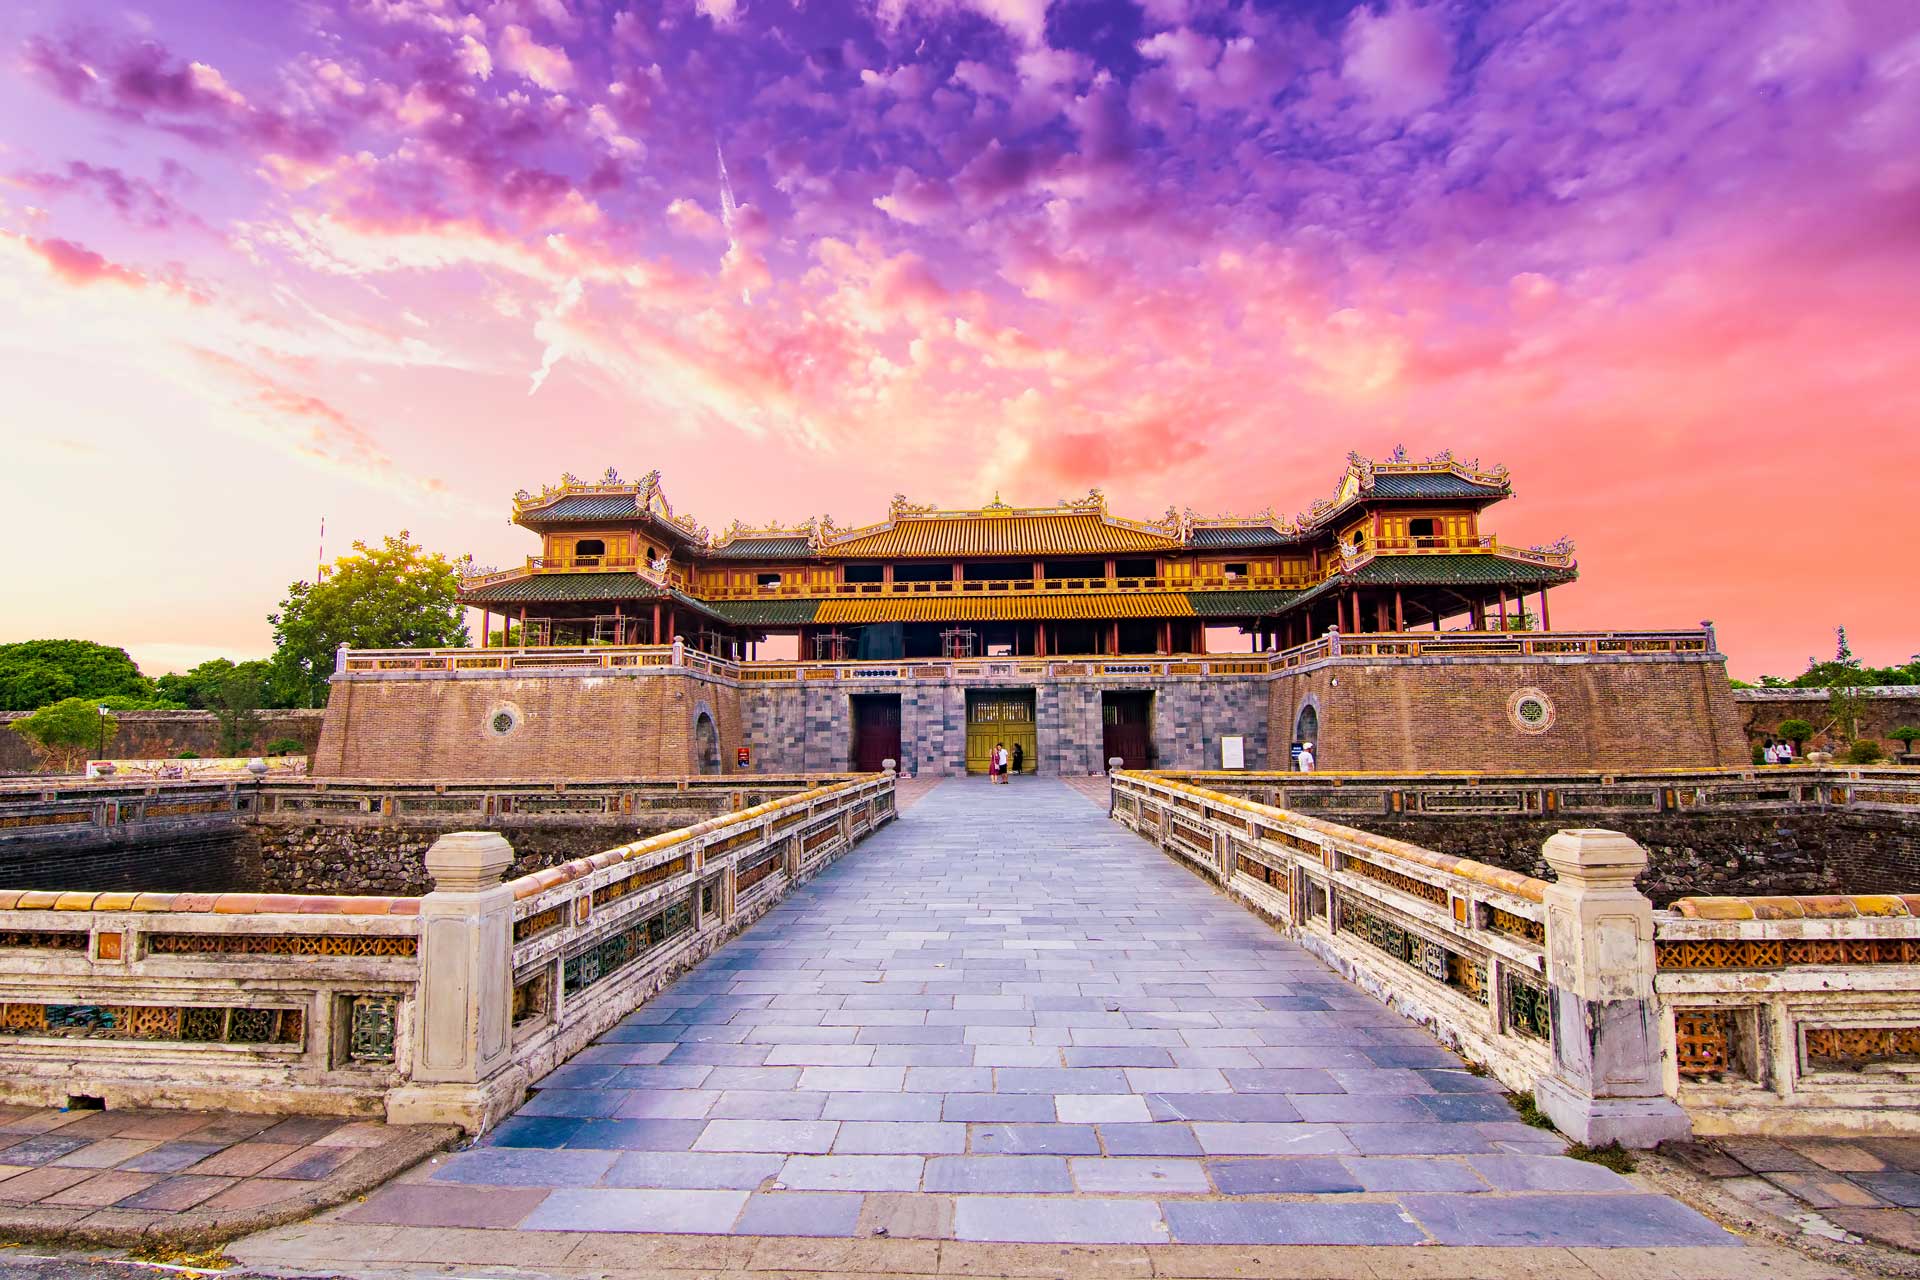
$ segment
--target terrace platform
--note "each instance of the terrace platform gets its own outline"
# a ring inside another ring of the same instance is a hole
[[[1597,1165],[1568,1158],[1557,1136],[1519,1122],[1494,1082],[1109,818],[1083,794],[1055,780],[1024,778],[1007,787],[957,779],[938,784],[911,809],[540,1082],[537,1094],[471,1149],[432,1161],[300,1237],[351,1257],[354,1239],[394,1246],[406,1230],[554,1233],[570,1242],[611,1233],[824,1237],[1053,1245],[1690,1247],[1716,1252],[1740,1242],[1694,1211]]]

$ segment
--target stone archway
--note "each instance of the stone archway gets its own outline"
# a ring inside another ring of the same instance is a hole
[[[704,708],[697,713],[694,728],[694,754],[696,767],[701,774],[718,774],[722,772],[720,744],[718,730],[710,713]]]
[[[1293,735],[1293,742],[1314,743],[1317,751],[1321,733],[1319,710],[1316,702],[1310,699],[1298,712]]]

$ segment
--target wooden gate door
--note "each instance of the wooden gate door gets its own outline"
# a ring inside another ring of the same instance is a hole
[[[967,772],[986,773],[992,747],[998,742],[1011,752],[1016,743],[1022,747],[1024,775],[1037,772],[1037,743],[1034,690],[976,691],[969,694],[967,712]]]
[[[1150,725],[1150,692],[1107,693],[1103,698],[1103,752],[1099,767],[1104,770],[1108,760],[1118,756],[1126,769],[1143,769],[1149,767]]]
[[[902,713],[899,695],[856,696],[853,703],[854,735],[853,768],[861,772],[880,772],[886,759],[901,760]]]

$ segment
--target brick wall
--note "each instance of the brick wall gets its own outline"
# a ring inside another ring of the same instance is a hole
[[[1736,712],[1749,743],[1759,743],[1775,732],[1782,721],[1795,718],[1806,720],[1819,731],[1808,747],[1832,745],[1825,731],[1830,719],[1826,690],[1789,690],[1743,689],[1732,691]],[[1902,750],[1901,744],[1889,736],[1894,729],[1908,724],[1920,728],[1920,687],[1875,689],[1865,692],[1861,729],[1862,737],[1878,740],[1890,756]]]
[[[265,892],[360,895],[422,895],[433,888],[423,861],[427,848],[446,831],[474,829],[471,820],[440,829],[317,822],[297,825],[251,824],[240,838],[258,871],[258,883],[244,886]],[[557,824],[501,830],[515,854],[508,880],[672,828],[661,823],[614,830],[601,825]]]
[[[733,772],[735,748],[743,741],[738,690],[696,672],[658,671],[645,673],[612,672],[594,677],[541,675],[452,679],[404,676],[339,681],[334,685],[311,773],[315,776],[402,779],[496,778],[501,779],[603,778],[683,775],[701,772],[695,752],[695,721],[703,710],[714,717],[719,737],[721,772]],[[494,733],[491,722],[502,713],[514,718],[512,730]]]
[[[1721,661],[1684,658],[1454,658],[1385,660],[1339,659],[1273,681],[1268,734],[1277,764],[1283,767],[1300,710],[1311,699],[1319,714],[1316,766],[1323,770],[1580,770],[1618,768],[1699,767],[1748,763],[1749,754]],[[1553,716],[1543,732],[1524,731],[1513,717],[1512,699],[1529,688],[1547,695]]]
[[[55,889],[65,891],[97,891],[210,892],[260,888],[261,872],[257,851],[234,822],[215,822],[198,829],[173,827],[164,832],[130,836],[120,832],[72,839],[46,839],[0,843],[0,889]]]
[[[222,756],[217,723],[212,713],[203,711],[123,711],[114,713],[119,729],[108,745],[108,755],[120,759],[174,758],[187,749],[203,757]],[[264,711],[250,754],[279,739],[297,739],[309,754],[319,740],[323,714],[318,708]],[[22,735],[11,731],[9,725],[29,713],[0,712],[0,774],[29,773],[40,765],[31,743]]]
[[[693,743],[694,717],[705,707],[718,723],[724,770],[734,771],[736,747],[749,746],[753,772],[837,772],[851,767],[854,694],[889,693],[902,698],[902,766],[921,777],[964,773],[967,688],[1035,690],[1038,772],[1076,776],[1104,771],[1103,692],[1151,690],[1154,766],[1172,769],[1219,768],[1224,736],[1243,736],[1247,768],[1284,767],[1298,710],[1310,699],[1319,711],[1318,762],[1322,769],[1564,770],[1745,764],[1748,750],[1719,660],[1666,657],[1498,658],[1341,659],[1279,676],[998,676],[970,681],[824,680],[734,685],[703,673],[655,668],[629,672],[492,675],[384,674],[335,682],[314,776],[395,778],[576,778],[697,773]],[[1534,689],[1550,701],[1553,715],[1540,733],[1523,730],[1513,716],[1513,696]],[[516,718],[512,732],[496,735],[488,723],[503,710]]]

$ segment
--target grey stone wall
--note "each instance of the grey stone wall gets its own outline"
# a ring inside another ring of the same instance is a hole
[[[756,772],[835,771],[850,768],[853,742],[852,696],[872,692],[901,697],[903,771],[923,777],[958,776],[966,771],[966,693],[968,689],[1034,689],[1036,708],[1036,772],[1045,775],[1085,775],[1105,772],[1102,693],[1147,691],[1154,695],[1152,726],[1156,768],[1219,768],[1221,737],[1234,733],[1244,736],[1247,768],[1267,767],[1267,682],[1261,678],[1214,678],[1161,677],[1123,683],[1108,679],[1006,679],[969,683],[954,681],[837,681],[742,688],[741,720]]]
[[[174,825],[161,832],[129,833],[125,829],[67,839],[41,838],[30,841],[0,843],[0,889],[34,889],[79,892],[212,892],[259,889],[262,876],[257,849],[234,822],[223,820],[185,826]]]
[[[221,756],[218,725],[212,713],[203,711],[122,711],[113,713],[119,727],[107,750],[108,757],[119,759],[173,758],[189,750],[202,757]],[[311,755],[318,741],[324,712],[317,709],[264,710],[252,744],[255,752],[280,739],[296,739],[303,744],[305,753]],[[37,771],[41,762],[32,744],[23,735],[10,731],[9,725],[30,713],[0,711],[0,774],[22,774]]]

